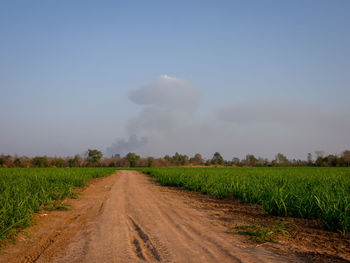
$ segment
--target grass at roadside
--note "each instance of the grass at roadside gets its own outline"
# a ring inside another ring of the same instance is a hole
[[[292,234],[287,230],[287,226],[291,224],[292,223],[286,222],[281,222],[279,223],[275,223],[267,226],[263,226],[254,224],[250,225],[237,225],[233,228],[231,228],[226,231],[229,233],[234,233],[242,235],[246,235],[250,236],[251,239],[258,243],[273,242],[275,242],[276,238],[280,235],[285,236],[289,236]]]
[[[344,233],[350,232],[350,168],[298,167],[259,168],[254,168],[144,168],[142,171],[156,178],[161,185],[178,186],[190,190],[199,192],[221,198],[232,196],[239,198],[242,202],[261,204],[264,211],[268,214],[273,215],[317,219],[321,221],[327,229]]]
[[[74,188],[86,186],[88,181],[93,178],[106,176],[111,174],[116,170],[112,168],[22,168],[0,168],[0,241],[11,237],[21,229],[31,225],[32,223],[32,214],[41,210],[68,209],[67,205],[63,204],[61,200],[67,197],[75,197],[76,195]]]

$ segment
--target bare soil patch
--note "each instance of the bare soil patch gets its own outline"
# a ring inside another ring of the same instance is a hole
[[[265,214],[259,205],[242,203],[233,197],[228,199],[218,199],[202,194],[175,187],[164,187],[164,191],[176,193],[183,199],[185,203],[195,209],[204,210],[208,212],[208,218],[215,224],[219,224],[227,228],[227,232],[233,235],[241,235],[244,230],[260,230],[268,229],[273,230],[282,225],[283,232],[277,233],[271,233],[272,241],[268,236],[266,241],[260,242],[253,238],[248,238],[245,242],[252,245],[258,246],[262,246],[280,250],[289,253],[293,253],[302,257],[308,262],[350,262],[350,234],[345,234],[325,230],[323,224],[317,220],[313,220],[297,218],[271,216]]]

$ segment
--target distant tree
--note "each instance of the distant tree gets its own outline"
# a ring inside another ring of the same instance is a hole
[[[240,159],[236,157],[235,156],[232,160],[232,163],[235,165],[239,165],[240,163]]]
[[[154,164],[154,158],[152,157],[148,157],[147,160],[147,165],[148,167],[152,167]]]
[[[297,159],[293,159],[291,162],[291,165],[296,166],[304,166],[308,165],[311,166],[313,165],[312,161],[310,165],[309,163],[299,159],[295,160]]]
[[[42,168],[47,167],[49,167],[49,162],[46,156],[41,157],[39,156],[32,158],[32,165],[36,167]]]
[[[121,158],[118,163],[118,166],[121,167],[130,167],[130,163],[128,159],[126,158],[128,157],[123,157],[125,158]]]
[[[172,160],[173,164],[178,165],[184,165],[188,164],[189,160],[188,156],[186,155],[179,154],[177,151],[174,156],[173,155]]]
[[[348,158],[350,159],[350,150],[345,150],[342,154],[343,157]]]
[[[342,157],[344,161],[344,163],[346,166],[350,166],[350,150],[347,150],[342,153]]]
[[[334,155],[328,155],[328,156],[324,158],[323,162],[328,166],[330,166],[334,167],[338,166],[338,156]]]
[[[129,162],[130,163],[130,167],[135,167],[137,163],[140,159],[140,156],[139,156],[134,153],[128,153],[126,156],[126,158]]]
[[[13,159],[11,155],[3,155],[3,153],[0,157],[0,166],[5,167],[14,167],[15,165],[13,161]]]
[[[211,160],[211,163],[215,165],[222,165],[224,164],[224,160],[220,153],[219,152],[215,152]]]
[[[172,158],[173,163],[176,165],[181,165],[182,161],[182,155],[177,152],[176,152]]]
[[[198,154],[195,154],[193,158],[190,159],[190,163],[194,165],[203,165],[204,163],[204,161],[201,155],[202,154],[196,153]]]
[[[14,167],[15,165],[13,161],[14,161],[12,156],[10,155],[2,155],[4,154],[0,155],[0,166],[5,167]]]
[[[168,161],[165,160],[165,158],[158,158],[154,160],[153,166],[156,167],[165,167],[169,165]]]
[[[315,165],[318,166],[323,166],[324,164],[324,158],[321,156],[317,157],[317,159],[315,161]]]
[[[172,162],[172,158],[168,155],[166,155],[165,154],[164,159],[168,165],[169,164]]]
[[[116,165],[116,163],[112,160],[110,160],[108,164],[108,167],[115,167]]]
[[[51,166],[58,167],[62,167],[64,166],[64,162],[63,159],[59,158],[56,158],[56,157],[52,159],[51,162]]]
[[[21,166],[22,167],[27,168],[31,167],[32,163],[30,158],[25,156],[24,156],[20,158]]]
[[[16,159],[15,157],[14,164],[16,167],[21,167],[21,159],[17,157]]]
[[[77,153],[74,157],[75,163],[76,163],[78,167],[84,166],[84,162],[85,162],[84,158],[82,157],[78,154]]]
[[[181,156],[183,157],[182,160],[181,165],[188,165],[189,163],[189,159],[188,155],[185,154]]]
[[[269,163],[267,158],[259,157],[257,163],[258,166],[268,166]]]
[[[69,167],[78,167],[78,163],[76,159],[74,158],[70,158],[69,157],[68,162]]]
[[[269,166],[276,167],[277,165],[277,164],[276,160],[273,160],[271,161]]]
[[[92,149],[88,149],[87,153],[86,154],[86,158],[89,166],[97,166],[99,162],[103,156],[102,152],[96,149],[90,150]]]
[[[249,165],[254,166],[258,163],[258,159],[252,154],[247,154],[245,160],[246,164]]]
[[[278,153],[275,158],[277,163],[280,165],[287,165],[289,161],[288,160],[286,156],[281,153]]]
[[[323,158],[325,154],[325,152],[320,150],[316,151],[315,152],[316,157],[315,164],[317,166],[322,166],[324,165]]]

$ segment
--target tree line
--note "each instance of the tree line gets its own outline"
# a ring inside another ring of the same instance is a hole
[[[219,152],[215,152],[212,158],[208,159],[203,158],[201,154],[197,153],[192,158],[185,154],[180,154],[176,152],[173,156],[167,155],[161,158],[147,157],[142,157],[134,153],[129,153],[122,158],[118,153],[110,157],[103,157],[102,152],[96,149],[89,149],[83,156],[79,155],[72,157],[56,157],[40,156],[32,157],[20,156],[22,157],[0,154],[0,167],[7,168],[13,168],[17,167],[26,168],[35,167],[39,168],[50,167],[154,167],[189,166],[228,166],[241,167],[245,166],[258,167],[296,166],[314,166],[337,167],[350,167],[350,150],[347,150],[337,155],[333,154],[325,155],[323,151],[316,151],[314,159],[312,154],[308,153],[306,160],[288,159],[284,154],[280,153],[276,154],[275,159],[271,160],[260,157],[256,157],[252,154],[247,154],[245,158],[241,159],[235,157],[230,160],[225,160]]]

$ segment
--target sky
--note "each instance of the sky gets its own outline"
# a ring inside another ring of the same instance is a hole
[[[0,154],[70,156],[83,153],[88,149],[100,149],[106,156],[135,152],[144,156],[158,157],[177,152],[192,155],[199,152],[208,159],[218,150],[228,161],[234,157],[243,158],[247,153],[272,159],[278,151],[290,158],[306,159],[307,153],[320,150],[337,155],[350,147],[350,0],[245,1],[67,1],[28,1],[0,0]]]

